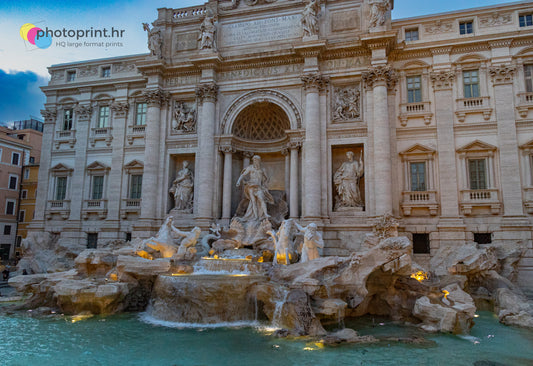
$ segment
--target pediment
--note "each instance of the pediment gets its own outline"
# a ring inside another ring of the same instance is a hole
[[[533,150],[533,140],[531,140],[526,143],[522,145],[520,145],[520,149],[524,149]]]
[[[470,152],[477,152],[496,151],[497,147],[479,140],[476,140],[468,144],[457,150],[457,152],[461,153]]]
[[[58,163],[58,164],[51,168],[50,170],[55,173],[66,172],[72,172],[73,170],[73,169],[61,163]]]
[[[138,160],[134,160],[128,163],[129,164],[124,165],[124,169],[127,171],[136,170],[143,170],[144,168],[144,163]]]
[[[87,170],[90,171],[106,171],[110,169],[108,166],[98,161],[94,161],[94,162],[87,166]]]
[[[423,154],[425,155],[430,154],[434,154],[435,150],[421,144],[416,144],[405,150],[399,154],[402,155],[418,155]]]

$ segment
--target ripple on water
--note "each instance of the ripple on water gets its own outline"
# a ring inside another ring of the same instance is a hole
[[[229,324],[225,327],[214,328],[204,325],[198,325],[194,328],[186,327],[182,324],[169,327],[162,323],[147,322],[143,315],[134,314],[92,318],[72,323],[68,318],[40,319],[17,316],[0,316],[0,331],[3,336],[0,345],[0,364],[5,366],[32,365],[42,366],[83,365],[128,365],[137,366],[152,365],[179,366],[197,365],[363,365],[437,365],[472,366],[476,362],[484,366],[489,362],[508,365],[529,366],[533,365],[533,331],[502,326],[491,314],[483,313],[477,320],[470,338],[450,335],[427,335],[436,345],[431,347],[400,343],[380,343],[376,345],[343,345],[336,347],[326,347],[307,341],[274,338],[255,324]],[[385,320],[359,324],[358,331],[362,334],[377,332],[385,336],[405,334],[422,334],[412,328],[404,328]]]

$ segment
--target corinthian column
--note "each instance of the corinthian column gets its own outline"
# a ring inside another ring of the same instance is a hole
[[[156,187],[159,187],[159,162],[160,136],[160,124],[161,106],[167,103],[169,99],[168,93],[160,89],[146,90],[143,95],[146,100],[148,105],[146,118],[145,141],[144,164],[141,199],[141,218],[146,220],[157,219],[157,203],[158,191]]]
[[[515,66],[509,65],[500,65],[498,66],[492,66],[489,70],[494,86],[494,95],[496,103],[496,119],[498,122],[498,140],[501,175],[501,184],[503,200],[504,216],[523,216],[522,191],[520,177],[518,173],[520,169],[517,134],[516,128],[515,117],[513,85],[513,78],[515,71]]]
[[[317,73],[310,73],[302,76],[305,92],[305,136],[303,158],[303,216],[309,220],[320,220],[321,216],[321,199],[322,191],[321,178],[323,173],[322,169],[321,154],[322,156],[321,145],[320,101],[319,91],[327,86],[328,80]],[[292,192],[289,195],[294,196]],[[293,212],[291,211],[291,217]]]
[[[218,86],[212,82],[199,84],[196,89],[196,95],[201,106],[201,113],[198,122],[198,149],[197,154],[198,170],[196,175],[197,197],[197,206],[194,211],[197,219],[203,221],[207,224],[212,220],[213,214],[213,203],[215,174],[214,170],[215,148],[214,134],[215,128],[215,109],[217,97]]]
[[[53,197],[48,197],[49,187],[49,173],[51,166],[51,152],[53,144],[55,124],[56,124],[57,110],[54,108],[46,108],[45,110],[41,110],[41,113],[44,118],[43,134],[42,141],[42,149],[38,174],[38,181],[39,183],[37,187],[35,211],[35,217],[30,226],[38,229],[44,227],[44,218],[47,201]]]
[[[223,188],[222,213],[222,219],[227,220],[231,219],[231,208],[232,178],[232,158],[234,151],[230,146],[224,146],[219,149],[224,153]]]
[[[391,144],[389,115],[388,104],[388,88],[393,88],[398,78],[396,73],[389,65],[373,67],[362,75],[367,87],[372,88],[373,94],[373,134],[375,177],[374,183],[375,201],[375,215],[381,215],[392,212],[392,183]]]

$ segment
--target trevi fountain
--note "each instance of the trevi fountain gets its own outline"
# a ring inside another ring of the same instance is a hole
[[[263,167],[273,153],[258,147],[232,176],[232,148],[228,146],[223,186],[223,217],[208,219],[213,204],[214,164],[209,154],[194,158],[191,150],[170,165],[174,171],[166,189],[147,185],[155,181],[157,157],[147,150],[145,165],[130,164],[129,169],[144,170],[141,214],[147,207],[156,212],[156,202],[148,199],[162,197],[172,203],[157,233],[147,237],[135,234],[131,240],[99,240],[97,248],[79,250],[57,231],[31,231],[22,243],[24,254],[8,283],[16,292],[0,298],[0,365],[442,365],[533,365],[533,305],[517,284],[518,264],[528,249],[525,241],[494,240],[489,244],[442,245],[432,249],[431,258],[419,264],[414,258],[412,241],[397,230],[412,208],[402,217],[397,210],[376,210],[390,206],[391,187],[400,184],[391,176],[389,142],[370,148],[357,139],[367,133],[358,127],[354,142],[335,148],[335,165],[321,169],[320,119],[326,118],[316,103],[325,103],[325,78],[306,73],[306,128],[302,163],[298,153],[302,140],[295,140],[286,158],[285,185],[271,186],[273,171]],[[327,47],[319,42],[321,12],[338,2],[312,0],[301,4],[301,13],[278,18],[279,23],[298,19],[294,33],[312,46],[300,47],[307,69],[317,68],[320,49]],[[325,255],[326,241],[320,215],[325,188],[320,188],[323,172],[328,170],[331,215],[345,219],[340,226],[368,219],[371,224],[350,237],[349,255]],[[217,20],[210,11],[190,9],[174,13],[174,22],[193,17],[200,32],[178,44],[210,55],[217,47]],[[197,95],[205,101],[198,114],[188,105],[176,103],[172,125],[179,139],[196,132],[196,119],[215,118],[216,84]],[[392,70],[378,64],[368,76],[367,84],[382,107],[374,107],[376,143],[392,129],[380,122],[387,121],[387,87],[395,83]],[[360,123],[359,88],[337,88],[331,112],[334,120]],[[369,10],[366,26],[389,37],[391,1],[363,1]],[[160,27],[143,24],[149,38],[149,61],[159,62],[169,50],[162,46]],[[295,8],[277,0],[221,0],[227,12],[255,6]],[[337,10],[331,32],[345,32],[352,20]],[[51,222],[69,218],[61,202],[45,218]],[[210,66],[223,60],[211,58],[202,65],[202,78],[212,78]],[[372,58],[386,57],[386,47],[377,42],[371,48]],[[105,149],[117,141],[94,137],[93,147]],[[439,207],[433,204],[414,208],[412,214],[428,211],[433,216]],[[213,141],[203,140],[197,144],[214,153]],[[202,206],[203,218],[194,222],[196,204]],[[131,206],[122,219],[129,220],[139,209]],[[297,138],[302,131],[299,121],[290,132]],[[339,138],[352,132],[347,128],[332,132]],[[82,219],[91,224],[98,219],[90,212]],[[150,117],[164,102],[148,106]],[[282,155],[276,150],[276,169],[281,168]],[[436,151],[415,145],[424,148],[423,155],[432,158]],[[303,193],[298,196],[299,178],[305,182]],[[60,164],[57,174],[73,174]],[[128,143],[137,149],[137,134]],[[454,152],[439,151],[442,160]],[[56,149],[68,149],[67,143],[58,143]],[[422,115],[427,126],[433,115]],[[383,159],[384,168],[372,161]],[[307,169],[300,177],[297,166]],[[138,203],[139,196],[124,201]],[[448,194],[456,188],[441,187]],[[161,17],[171,9],[159,9]],[[434,58],[445,55],[439,49]],[[299,216],[299,203],[305,208]],[[358,13],[359,7],[345,15]]]

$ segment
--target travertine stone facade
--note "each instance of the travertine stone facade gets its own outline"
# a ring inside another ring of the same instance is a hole
[[[521,264],[520,283],[533,288],[532,228],[533,224],[533,26],[528,25],[533,11],[533,1],[391,21],[392,0],[285,0],[263,1],[212,0],[202,6],[182,9],[159,9],[158,17],[148,29],[150,54],[51,66],[51,82],[43,89],[47,96],[37,210],[33,228],[62,233],[61,237],[82,248],[89,242],[152,235],[170,211],[179,227],[207,229],[212,222],[227,224],[236,212],[244,193],[234,183],[255,154],[270,177],[268,189],[289,204],[289,216],[303,223],[316,222],[324,233],[325,255],[346,255],[358,249],[361,233],[368,232],[375,217],[390,212],[399,219],[399,231],[413,237],[417,251],[418,260],[424,262],[439,246],[500,240],[528,242],[530,250]],[[334,176],[349,151],[363,159],[364,171],[357,184],[363,202],[353,207],[336,207]],[[194,177],[193,213],[173,209],[175,201],[169,190],[184,161],[188,161]],[[69,110],[73,112],[72,125],[64,122]]]

